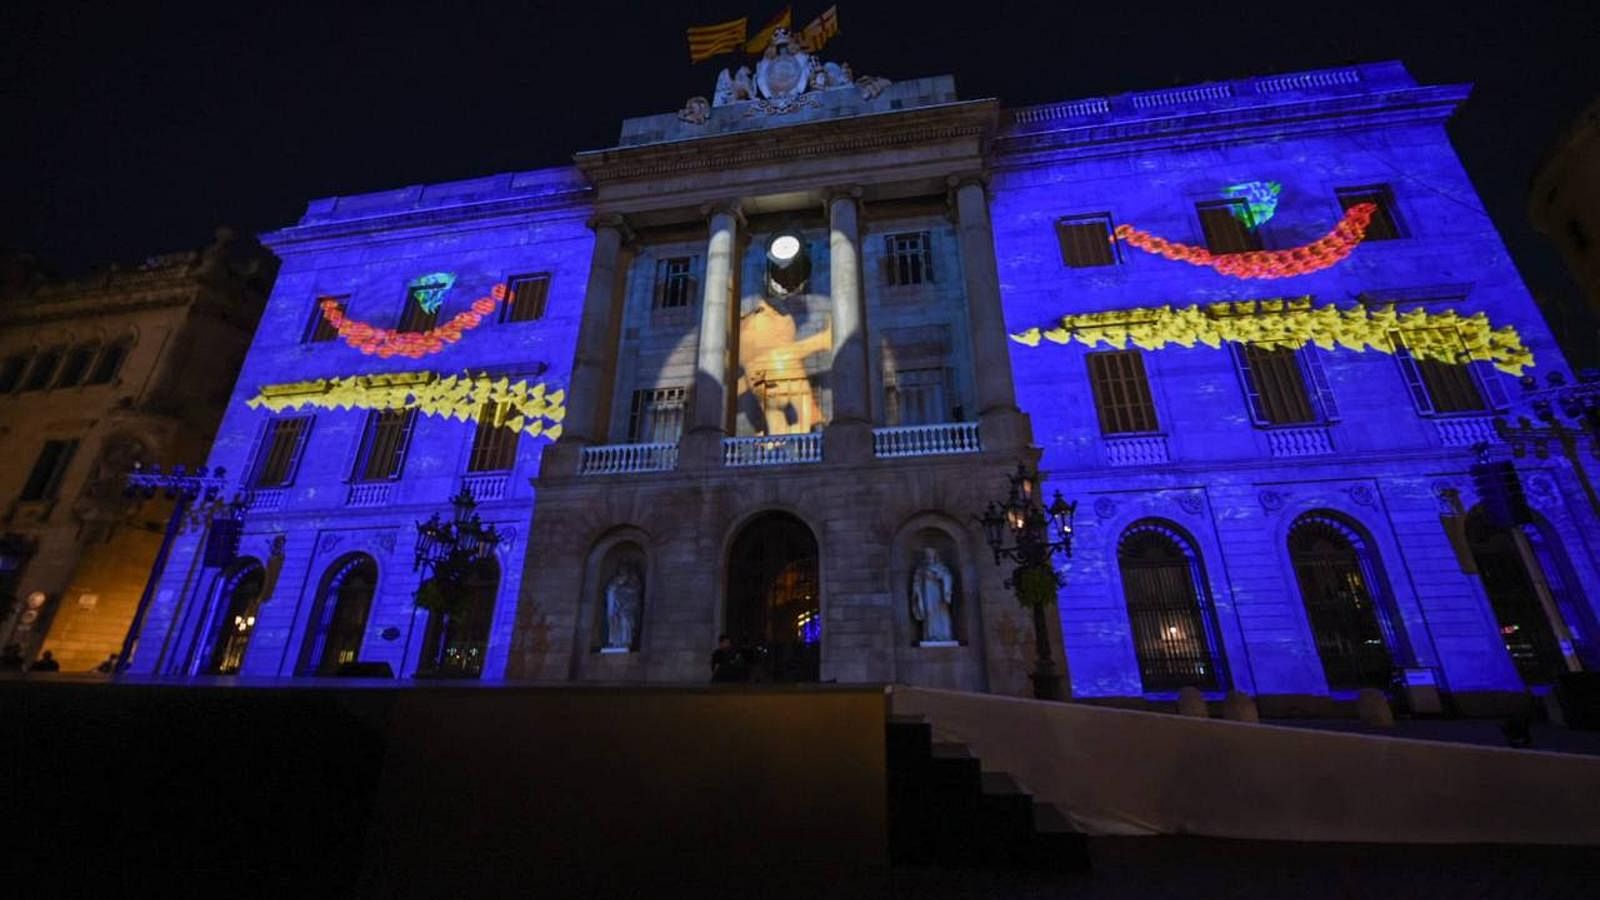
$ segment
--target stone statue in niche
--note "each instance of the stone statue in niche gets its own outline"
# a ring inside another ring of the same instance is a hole
[[[956,644],[953,628],[954,578],[948,567],[941,561],[935,548],[926,546],[923,551],[923,557],[913,571],[911,581],[911,609],[913,617],[921,626],[923,646],[952,646]]]
[[[642,604],[642,581],[636,565],[625,562],[607,583],[604,591],[606,614],[606,638],[603,648],[604,652],[625,652],[632,648],[640,619]]]

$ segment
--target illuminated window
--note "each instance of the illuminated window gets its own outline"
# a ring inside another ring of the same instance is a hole
[[[78,446],[78,440],[50,440],[45,442],[19,497],[23,501],[37,501],[55,498],[61,480]]]
[[[334,340],[338,334],[337,330],[327,319],[322,310],[321,303],[330,299],[336,301],[341,312],[348,308],[349,295],[340,296],[319,296],[314,300],[310,319],[303,339],[303,343],[319,343]]]
[[[1118,542],[1117,560],[1144,691],[1170,691],[1192,686],[1214,691],[1227,686],[1222,670],[1219,634],[1199,558],[1193,544],[1176,527],[1157,520],[1145,520],[1127,529]]]
[[[1231,344],[1235,362],[1238,367],[1254,422],[1262,426],[1304,424],[1332,420],[1338,418],[1336,403],[1315,350],[1266,349],[1253,345]]]
[[[131,347],[131,340],[125,339],[104,346],[86,383],[91,385],[108,384],[116,378]]]
[[[934,280],[931,251],[931,239],[928,231],[885,235],[887,282],[892,286],[903,286],[930,283]]]
[[[23,391],[43,390],[51,384],[65,351],[64,347],[53,347],[40,352],[35,358],[21,387]]]
[[[415,333],[425,332],[436,326],[440,306],[434,306],[430,311],[423,306],[423,301],[433,294],[437,289],[430,285],[415,285],[408,288],[405,303],[395,329],[400,332]]]
[[[547,272],[537,274],[513,276],[507,279],[507,299],[502,303],[500,322],[517,322],[538,320],[544,316],[550,276]]]
[[[681,387],[668,387],[646,390],[638,390],[633,393],[631,406],[628,439],[630,443],[677,443],[681,436],[688,389]]]
[[[1111,216],[1105,212],[1100,214],[1067,217],[1057,220],[1056,229],[1064,264],[1073,268],[1080,268],[1116,265],[1119,261],[1112,237]]]
[[[1391,189],[1386,184],[1363,187],[1335,189],[1343,211],[1361,203],[1372,203],[1377,207],[1366,230],[1364,240],[1368,242],[1399,239],[1405,236],[1400,228],[1399,221],[1395,213],[1395,207]]]
[[[24,373],[27,369],[32,359],[31,354],[22,353],[13,355],[0,362],[0,393],[8,393],[17,389]]]
[[[1153,402],[1141,354],[1134,350],[1090,353],[1086,357],[1102,435],[1155,432],[1158,428]]]
[[[686,308],[692,305],[694,301],[696,280],[694,276],[694,257],[676,257],[659,260],[658,267],[654,308],[659,309],[671,309]]]
[[[947,370],[943,368],[919,368],[896,371],[886,375],[886,422],[891,426],[906,426],[944,423],[950,420],[950,411],[947,401]]]
[[[353,472],[353,479],[362,482],[393,480],[401,477],[406,452],[415,417],[415,410],[373,410],[369,414]]]
[[[311,417],[294,417],[270,420],[265,426],[254,464],[250,483],[253,488],[272,488],[285,486],[293,481],[303,449],[311,427]]]
[[[70,387],[79,385],[83,381],[100,350],[97,344],[84,344],[73,347],[68,353],[55,379],[54,387]]]
[[[1223,200],[1199,202],[1196,206],[1208,250],[1214,254],[1236,253],[1262,250],[1263,246],[1258,230],[1250,227],[1246,223],[1251,221],[1248,204],[1245,199],[1227,199]]]
[[[1397,362],[1406,381],[1417,410],[1423,415],[1478,412],[1504,407],[1509,402],[1497,372],[1481,363],[1454,364],[1438,360],[1416,358],[1406,346],[1402,333],[1394,332],[1391,336]],[[1465,346],[1458,332],[1452,330],[1437,330],[1434,339],[1455,342],[1465,354]]]
[[[520,432],[503,426],[504,418],[510,414],[509,403],[486,403],[481,410],[469,458],[468,472],[508,471],[514,466]]]

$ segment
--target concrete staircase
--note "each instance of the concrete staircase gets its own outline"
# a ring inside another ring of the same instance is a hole
[[[931,725],[919,716],[889,716],[886,727],[890,859],[894,865],[1071,873],[1088,871],[1089,863],[1087,839],[1054,806],[1036,800],[1004,772],[984,772],[978,759],[962,743],[933,742]]]

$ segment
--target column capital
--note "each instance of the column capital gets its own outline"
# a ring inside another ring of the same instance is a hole
[[[833,202],[837,200],[851,200],[859,203],[863,194],[863,188],[857,185],[843,185],[826,188],[823,192],[824,202],[824,213],[828,212]]]
[[[705,203],[700,208],[700,212],[709,221],[713,217],[719,214],[727,214],[732,216],[741,227],[747,224],[742,208],[742,202],[737,199],[724,199]]]
[[[988,191],[990,183],[990,177],[987,172],[981,171],[948,176],[946,180],[947,188],[946,200],[948,212],[953,219],[959,220],[958,196],[962,189],[972,186],[982,189],[985,200],[990,199]]]
[[[587,223],[587,227],[597,232],[603,228],[617,231],[623,244],[633,243],[635,234],[623,215],[616,213],[605,213],[591,216]]]

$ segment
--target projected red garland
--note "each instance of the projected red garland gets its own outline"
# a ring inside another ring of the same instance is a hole
[[[469,310],[458,314],[445,323],[423,332],[402,332],[347,318],[335,299],[321,298],[319,305],[323,316],[347,344],[365,354],[386,358],[394,356],[417,358],[439,352],[448,344],[459,341],[464,332],[477,326],[506,298],[507,290],[505,284],[497,284],[489,294],[474,301]]]
[[[1126,224],[1117,226],[1114,237],[1147,252],[1199,266],[1208,266],[1223,274],[1241,278],[1268,279],[1289,277],[1319,271],[1344,260],[1364,238],[1366,230],[1377,207],[1372,203],[1359,203],[1350,207],[1336,227],[1317,241],[1284,250],[1213,254],[1205,248],[1169,241]]]

